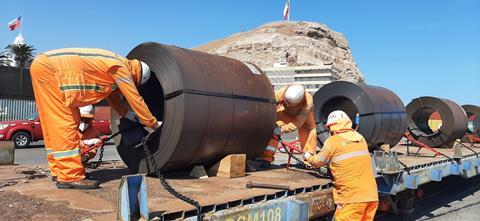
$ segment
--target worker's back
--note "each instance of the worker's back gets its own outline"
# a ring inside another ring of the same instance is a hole
[[[324,146],[330,153],[330,168],[334,178],[335,187],[334,192],[334,199],[336,203],[353,203],[378,201],[378,196],[377,187],[374,175],[370,154],[368,150],[368,146],[364,138],[356,141],[352,141],[346,138],[341,134],[337,134],[327,139]],[[358,133],[354,131],[349,131],[346,133],[354,133]]]
[[[141,74],[141,66],[139,60],[129,60],[104,49],[82,48],[67,48],[48,51],[40,54],[34,61],[44,66],[48,73],[52,73],[58,82],[60,90],[64,93],[66,106],[73,106],[77,107],[99,102],[108,96],[111,92],[117,88],[118,81],[123,82],[127,81],[134,82],[138,82]]]
[[[103,49],[87,48],[66,48],[64,49],[57,49],[41,53],[48,57],[48,59],[55,70],[59,72],[66,71],[72,72],[79,71],[90,76],[88,77],[94,78],[95,83],[105,81],[105,76],[109,71],[110,68],[114,66],[126,66],[127,59],[117,55],[114,53]],[[111,79],[108,83],[112,83]]]

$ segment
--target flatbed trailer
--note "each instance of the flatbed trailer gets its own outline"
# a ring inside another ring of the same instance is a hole
[[[266,170],[247,173],[245,177],[233,178],[212,177],[201,179],[169,178],[170,184],[179,192],[198,201],[207,220],[303,220],[316,218],[331,213],[334,209],[332,194],[332,180],[317,177],[315,174],[280,168]],[[148,178],[149,207],[151,212],[150,218],[157,216],[165,220],[185,219],[196,220],[196,208],[180,200],[166,192],[163,188],[159,188],[158,181],[151,183],[152,179]],[[291,190],[281,190],[257,188],[248,189],[245,184],[250,181],[258,183],[287,185]]]
[[[286,154],[276,154],[276,165],[271,169],[247,173],[248,176],[230,179],[219,177],[211,177],[204,179],[195,179],[184,174],[168,174],[167,178],[169,182],[177,191],[198,201],[207,220],[301,220],[312,219],[333,213],[335,208],[332,196],[332,190],[333,184],[331,180],[319,177],[313,173],[297,170],[288,170],[278,165],[286,161]],[[446,155],[433,157],[433,153],[423,149],[415,156],[418,147],[409,147],[411,155],[407,155],[407,147],[400,144],[391,150],[397,152],[398,161],[401,163],[398,171],[384,170],[381,160],[376,154],[373,158],[377,163],[376,167],[376,177],[381,198],[381,202],[390,201],[392,206],[390,211],[395,213],[404,210],[415,208],[415,193],[422,189],[422,185],[431,182],[438,182],[448,176],[457,176],[467,178],[477,176],[480,172],[480,160],[475,153],[480,151],[479,143],[471,151],[464,147],[457,149],[436,149]],[[19,166],[9,166],[1,167],[0,180],[7,182],[16,181],[16,185],[4,187],[5,193],[10,191],[17,192],[22,195],[34,197],[47,204],[52,200],[67,202],[62,203],[78,210],[69,209],[70,212],[89,211],[91,220],[116,220],[118,209],[115,208],[119,200],[118,194],[122,176],[127,175],[131,176],[131,172],[121,161],[110,161],[102,165],[100,169],[91,171],[91,176],[99,178],[102,182],[101,189],[87,191],[57,190],[48,178],[25,178],[24,173],[18,173]],[[158,216],[162,220],[195,220],[196,212],[195,208],[170,194],[161,186],[157,177],[146,177],[149,213],[150,220]],[[250,181],[258,183],[287,185],[291,190],[283,190],[246,188],[246,183]],[[27,171],[33,170],[26,167]]]
[[[204,179],[169,178],[170,183],[180,192],[199,201],[206,220],[300,220],[313,219],[333,213],[335,208],[332,195],[333,182],[329,179],[321,178],[313,173],[297,170],[288,170],[283,167],[277,166],[272,169],[247,173],[245,177],[230,179],[218,177],[211,177]],[[409,146],[407,154],[407,145],[398,145],[391,149],[396,153],[400,166],[399,171],[384,170],[384,165],[377,165],[379,158],[373,156],[377,182],[381,200],[389,199],[392,212],[396,213],[414,208],[405,208],[406,202],[415,198],[414,191],[419,190],[423,184],[440,181],[446,176],[460,176],[468,178],[478,175],[480,171],[480,159],[475,152],[480,152],[480,144],[471,147],[472,151],[464,147],[461,148],[460,156],[452,149],[435,149],[446,156],[436,156],[426,149],[422,149],[416,154],[418,147]],[[149,194],[153,200],[149,200],[150,211],[154,211],[150,217],[158,216],[165,220],[185,219],[190,220],[196,220],[196,211],[194,207],[170,195],[162,188],[158,188],[159,183],[149,184]],[[259,189],[247,189],[245,186],[248,181],[270,184],[278,184],[290,186],[290,190]],[[277,154],[280,162],[285,162],[286,154]]]

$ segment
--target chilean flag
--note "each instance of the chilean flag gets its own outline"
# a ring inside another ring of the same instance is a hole
[[[284,14],[283,12],[284,17],[284,21],[287,20],[289,21],[290,13],[290,0],[287,0],[284,8]]]
[[[17,28],[21,27],[21,16],[17,18],[8,23],[8,24],[10,31],[14,31]]]

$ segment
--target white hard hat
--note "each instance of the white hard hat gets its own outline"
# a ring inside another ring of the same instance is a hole
[[[141,62],[142,70],[142,74],[140,84],[141,85],[147,82],[149,79],[151,75],[151,72],[149,66],[145,63],[141,61],[139,62]]]
[[[335,110],[328,115],[327,122],[325,126],[329,126],[336,123],[338,120],[343,119],[350,120],[350,119],[347,114],[343,111],[339,110]]]
[[[299,85],[289,85],[285,92],[285,102],[289,105],[296,105],[300,103],[303,99],[305,94],[305,90],[303,86]]]
[[[94,116],[94,107],[91,105],[87,105],[79,108],[81,117],[89,118],[93,118]]]

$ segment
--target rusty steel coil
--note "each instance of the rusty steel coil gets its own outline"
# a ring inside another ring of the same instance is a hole
[[[383,144],[388,144],[393,147],[400,141],[407,127],[407,117],[404,105],[398,96],[386,88],[375,86],[359,84],[343,81],[337,81],[328,84],[320,88],[314,95],[314,106],[315,118],[317,126],[317,138],[322,144],[328,137],[328,131],[324,126],[328,116],[332,111],[341,110],[345,112],[354,123],[354,127],[358,132],[364,136],[371,150]]]
[[[466,113],[467,115],[468,125],[467,130],[467,134],[476,138],[477,139],[468,139],[468,136],[464,136],[462,140],[464,142],[478,142],[479,139],[480,141],[480,107],[475,105],[462,105],[462,107]]]
[[[462,107],[451,100],[426,96],[413,99],[407,106],[406,108],[408,115],[408,129],[413,137],[417,140],[431,147],[439,147],[448,146],[457,139],[461,138],[464,136],[467,129],[467,119],[466,114]],[[429,125],[430,116],[437,111],[441,119],[441,125],[438,130],[432,129]]]
[[[165,172],[185,170],[197,165],[210,166],[229,154],[246,154],[249,159],[260,156],[272,135],[275,122],[275,99],[272,87],[264,72],[252,64],[244,63],[234,59],[157,43],[149,42],[137,46],[128,54],[127,58],[140,60],[148,64],[154,74],[148,82],[140,87],[139,91],[152,113],[159,121],[163,121],[161,132],[148,143],[149,149],[155,159],[156,167]],[[134,149],[123,146],[117,141],[119,155],[129,168],[136,171],[152,173],[152,165],[146,164],[144,151],[140,148]],[[115,114],[112,123],[116,120]]]

